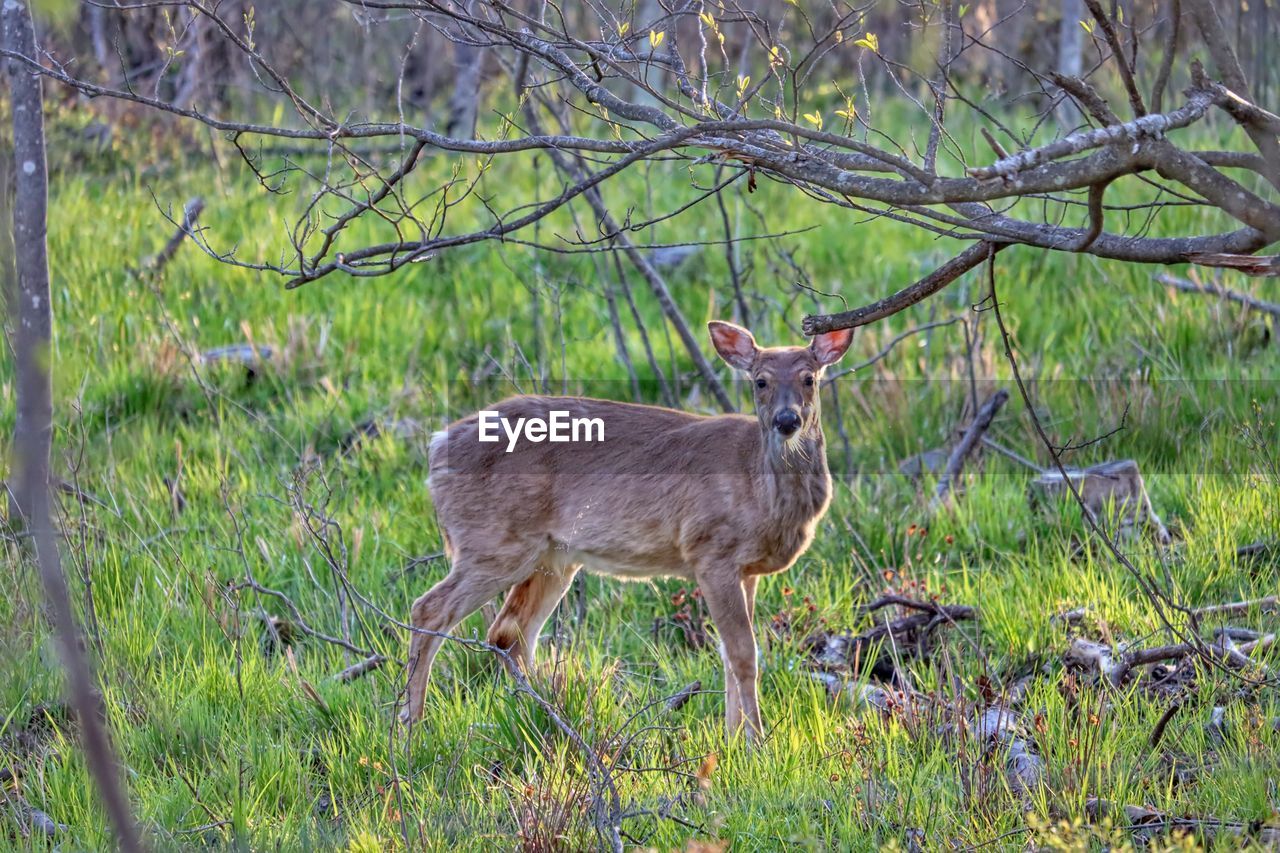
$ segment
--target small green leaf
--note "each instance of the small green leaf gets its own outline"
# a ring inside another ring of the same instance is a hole
[[[868,32],[862,38],[855,41],[855,45],[866,48],[874,52],[878,52],[879,47],[878,42],[878,35]]]

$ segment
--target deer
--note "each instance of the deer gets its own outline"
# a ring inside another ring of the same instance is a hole
[[[851,328],[818,335],[806,346],[759,348],[750,330],[716,320],[707,325],[715,350],[728,365],[750,376],[756,413],[704,416],[661,407],[579,397],[513,396],[493,407],[506,419],[546,418],[554,411],[604,422],[603,440],[573,443],[480,441],[480,415],[471,415],[434,434],[430,442],[428,483],[450,567],[449,574],[413,603],[403,720],[408,725],[422,717],[432,662],[454,626],[505,591],[504,603],[487,632],[487,644],[505,655],[508,665],[530,672],[542,628],[581,569],[627,581],[676,576],[697,584],[719,635],[725,686],[725,728],[730,737],[742,732],[749,744],[765,735],[759,706],[757,646],[753,626],[758,579],[788,570],[809,547],[833,494],[821,422],[819,393],[824,370],[844,355],[853,339]]]

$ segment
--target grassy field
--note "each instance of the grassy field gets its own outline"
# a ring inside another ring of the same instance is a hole
[[[52,213],[58,473],[97,501],[62,496],[65,559],[105,689],[105,702],[136,813],[155,847],[414,849],[577,848],[595,845],[593,789],[580,752],[484,655],[448,646],[430,689],[428,719],[407,741],[392,725],[410,602],[446,572],[428,494],[425,435],[494,394],[545,387],[631,398],[612,337],[596,259],[484,244],[449,253],[388,280],[330,279],[288,292],[277,281],[218,264],[187,244],[159,278],[132,272],[173,230],[155,209],[204,194],[210,239],[247,259],[277,256],[298,197],[266,198],[238,167],[183,169],[175,155],[132,172],[104,154],[96,172],[66,163],[55,171]],[[905,339],[882,361],[839,382],[846,446],[827,407],[836,497],[813,548],[790,573],[763,583],[758,611],[767,742],[752,752],[723,739],[719,655],[699,639],[699,602],[678,581],[628,585],[587,577],[582,621],[571,593],[540,653],[555,664],[533,684],[613,767],[628,839],[660,850],[726,842],[733,849],[1092,848],[1136,842],[1123,812],[1098,821],[1089,798],[1248,825],[1277,822],[1280,696],[1205,666],[1155,749],[1148,740],[1171,700],[1141,686],[1109,690],[1063,664],[1072,637],[1155,646],[1170,640],[1131,574],[1088,538],[1078,510],[1033,508],[1026,496],[1034,471],[990,452],[951,513],[929,513],[931,487],[898,474],[901,459],[951,441],[971,388],[961,322]],[[1238,308],[1156,285],[1151,270],[1014,248],[997,259],[1003,305],[1043,420],[1058,441],[1082,443],[1124,424],[1122,431],[1067,455],[1071,465],[1135,458],[1175,543],[1165,550],[1140,537],[1123,545],[1133,562],[1191,607],[1277,594],[1277,558],[1237,559],[1236,548],[1280,531],[1273,327]],[[744,235],[796,229],[783,239],[738,244],[757,299],[751,324],[762,343],[796,342],[803,313],[865,303],[899,288],[958,250],[891,222],[864,222],[763,180],[756,194],[732,193],[727,210]],[[0,762],[20,775],[4,785],[63,825],[54,840],[63,851],[111,846],[60,692],[59,672],[31,572],[8,543],[0,604]],[[978,619],[937,630],[930,655],[900,662],[922,703],[886,712],[831,695],[814,675],[807,641],[816,631],[870,628],[864,605],[888,590],[978,607]],[[1043,764],[1042,782],[1022,791],[1005,771],[1009,755],[955,724],[1017,686],[1021,735]],[[733,311],[723,249],[710,246],[668,275],[680,306],[695,327]],[[986,287],[975,273],[914,310],[857,333],[849,364],[868,358],[909,327],[970,314]],[[675,367],[683,406],[710,412],[685,353],[673,348],[654,301],[637,278],[631,283],[661,364]],[[658,209],[689,197],[690,174],[674,168],[626,176],[607,191],[618,209],[649,194]],[[992,316],[979,313],[978,394],[1013,385]],[[991,432],[998,442],[1047,464],[1017,392]],[[719,239],[720,220],[709,205],[641,236],[653,241]],[[345,610],[353,645],[392,658],[382,669],[349,684],[333,677],[361,656],[305,634],[342,635]],[[488,188],[553,186],[545,165],[496,164],[485,178]],[[273,347],[273,358],[256,366],[199,363],[198,352],[244,342]],[[0,365],[0,428],[12,431],[12,364]],[[1244,841],[1203,822],[1194,844],[1232,850]],[[643,378],[651,379],[638,330],[624,309],[628,348]],[[1254,611],[1229,619],[1231,626],[1274,631],[1275,616]],[[697,680],[706,689],[674,712],[662,700]],[[5,822],[0,845],[43,847]],[[563,217],[541,226],[544,241],[574,227]],[[353,429],[372,419],[385,429],[352,444]],[[299,612],[245,584],[249,581],[285,594]],[[293,637],[283,652],[265,618]],[[483,636],[479,615],[457,633]],[[1208,215],[1175,209],[1184,226]],[[1085,607],[1074,625],[1052,617]]]

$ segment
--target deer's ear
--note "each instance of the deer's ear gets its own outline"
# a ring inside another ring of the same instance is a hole
[[[820,365],[825,366],[836,362],[843,356],[850,346],[853,335],[853,328],[837,330],[815,336],[810,344],[810,348]]]
[[[753,365],[758,349],[752,334],[747,330],[734,324],[718,321],[713,321],[707,324],[713,343],[721,358],[730,365],[736,368],[749,371]]]

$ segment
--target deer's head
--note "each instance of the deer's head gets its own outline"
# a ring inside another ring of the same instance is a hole
[[[852,329],[839,330],[815,336],[809,346],[760,348],[749,330],[730,323],[715,321],[708,323],[712,341],[720,357],[728,364],[749,374],[753,386],[757,416],[770,448],[781,448],[791,439],[820,430],[819,393],[822,376],[826,367],[838,361],[848,349],[852,339]]]

